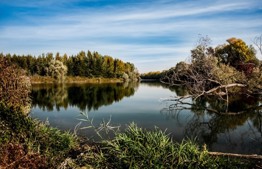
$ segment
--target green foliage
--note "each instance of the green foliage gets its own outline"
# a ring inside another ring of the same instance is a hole
[[[115,59],[108,55],[103,56],[97,52],[90,53],[90,51],[86,52],[82,51],[77,54],[78,55],[73,55],[69,57],[65,54],[61,57],[58,52],[54,58],[52,53],[42,54],[42,56],[34,57],[30,55],[24,56],[25,55],[20,56],[7,54],[5,55],[1,53],[0,58],[5,58],[11,62],[16,64],[23,69],[27,70],[28,74],[33,75],[37,75],[46,76],[50,75],[58,79],[60,79],[65,72],[64,64],[67,68],[67,76],[77,76],[93,78],[93,77],[114,78],[122,78],[124,74],[127,74],[130,80],[135,81],[139,78],[139,74],[137,70],[134,65],[134,64],[127,62],[126,63],[118,59]]]
[[[57,162],[61,162],[63,160],[65,155],[68,155],[69,151],[76,145],[76,141],[75,137],[71,134],[66,132],[62,132],[57,129],[49,127],[24,115],[20,112],[11,108],[9,108],[2,104],[0,104],[0,112],[1,110],[0,118],[1,124],[0,129],[0,133],[8,133],[9,135],[5,137],[1,137],[0,142],[0,146],[7,146],[6,148],[13,145],[7,145],[11,143],[15,146],[21,146],[21,153],[26,150],[31,152],[31,154],[35,154],[35,157],[44,158],[48,164],[49,167],[53,167],[57,165]],[[6,149],[1,149],[0,153],[4,153]],[[16,159],[12,159],[15,161]]]
[[[141,79],[158,79],[158,80],[162,77],[163,73],[164,72],[157,71],[156,72],[152,72],[144,73],[140,75]]]
[[[216,50],[215,54],[219,59],[222,63],[229,64],[229,65],[234,67],[240,71],[244,71],[246,74],[250,74],[252,71],[253,67],[254,67],[258,66],[259,62],[259,61],[256,57],[256,52],[253,46],[247,46],[245,42],[243,40],[235,38],[231,38],[226,41],[230,44],[225,45],[221,45],[216,48]],[[248,72],[251,71],[250,73]]]
[[[62,132],[57,129],[51,128],[32,119],[25,115],[29,112],[30,104],[29,94],[30,88],[30,81],[25,72],[16,66],[10,64],[9,58],[0,58],[0,132],[1,136],[0,141],[0,167],[13,168],[52,168],[57,165],[56,163],[64,159],[64,155],[67,155],[71,149],[75,146],[76,141],[72,134]]]
[[[129,168],[139,169],[148,168],[219,168],[237,168],[240,166],[245,167],[245,164],[237,160],[231,160],[223,158],[213,157],[209,155],[207,149],[201,150],[193,141],[185,140],[180,143],[173,142],[169,136],[164,132],[156,128],[152,131],[147,131],[140,128],[132,122],[124,133],[118,133],[113,140],[105,141],[95,149],[90,149],[83,155],[82,160],[87,162],[87,164],[92,165],[98,168],[112,168],[116,169]]]
[[[262,69],[258,66],[260,65],[259,61],[256,57],[256,52],[253,46],[247,46],[245,42],[243,40],[235,38],[231,38],[226,41],[230,44],[225,45],[221,45],[216,48],[215,50],[215,54],[214,55],[218,58],[219,64],[218,66],[219,70],[215,67],[212,73],[219,78],[222,84],[227,84],[236,82],[238,83],[247,84],[248,88],[252,90],[256,90],[256,88],[260,88],[261,89],[262,78],[261,73]]]

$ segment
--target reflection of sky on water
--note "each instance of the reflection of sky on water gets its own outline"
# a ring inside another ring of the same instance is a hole
[[[146,83],[141,83],[135,93],[129,97],[125,97],[121,100],[113,103],[114,104],[99,107],[98,110],[91,110],[88,112],[90,119],[94,118],[94,124],[98,125],[103,120],[107,121],[111,118],[111,125],[116,126],[120,125],[124,128],[128,123],[135,122],[140,127],[152,129],[156,126],[163,130],[167,129],[167,132],[176,140],[180,141],[186,137],[193,138],[197,137],[202,144],[204,139],[208,140],[210,138],[204,138],[203,135],[207,135],[207,137],[214,137],[216,141],[211,141],[208,146],[212,151],[216,151],[242,153],[255,153],[262,154],[262,144],[261,133],[253,126],[253,122],[251,120],[247,120],[243,125],[238,125],[216,133],[213,127],[211,132],[211,130],[207,123],[211,120],[214,115],[206,115],[208,114],[197,115],[188,110],[184,110],[179,112],[175,112],[163,111],[163,109],[168,107],[173,102],[163,102],[159,100],[162,98],[169,98],[175,95],[175,93],[166,88],[159,85],[150,85]],[[73,131],[75,127],[79,122],[78,118],[83,118],[80,115],[80,109],[75,106],[70,106],[66,108],[60,107],[59,111],[55,108],[51,111],[44,111],[37,106],[35,106],[32,110],[31,116],[42,121],[48,120],[51,126],[54,126],[64,130],[68,130]],[[79,130],[78,134],[85,136],[90,136],[93,131],[87,130]],[[86,124],[82,123],[83,128]]]

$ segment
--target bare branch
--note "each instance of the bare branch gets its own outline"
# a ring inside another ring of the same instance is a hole
[[[246,87],[246,85],[242,84],[235,83],[233,84],[222,85],[211,89],[207,91],[204,91],[199,95],[194,99],[196,99],[201,96],[207,94],[211,94],[215,92],[220,89],[224,88],[226,89],[226,93],[222,93],[222,92],[217,93],[217,95],[227,95],[228,93],[227,88],[236,87]]]
[[[262,56],[262,33],[260,36],[256,36],[252,41],[254,44],[259,50]]]
[[[258,159],[262,160],[262,156],[261,155],[253,154],[249,155],[243,154],[236,154],[230,153],[214,152],[208,152],[209,155],[215,156],[219,156],[234,157],[240,158],[253,159]]]

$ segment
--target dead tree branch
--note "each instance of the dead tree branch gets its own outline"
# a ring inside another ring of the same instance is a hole
[[[262,56],[262,34],[259,36],[255,37],[252,41],[254,44],[259,50]]]
[[[223,95],[227,95],[227,103],[228,101],[228,90],[226,89],[233,87],[245,87],[247,86],[243,84],[233,83],[234,84],[221,85],[217,87],[211,89],[207,91],[204,91],[200,94],[196,96],[194,100],[195,100],[201,96],[206,95],[214,94],[215,91],[216,93],[216,95],[223,96]],[[221,89],[225,89],[225,92],[216,92]]]
[[[209,155],[214,156],[219,156],[234,157],[238,158],[253,159],[257,159],[262,160],[262,155],[252,154],[251,155],[241,154],[228,153],[216,152],[208,152]]]

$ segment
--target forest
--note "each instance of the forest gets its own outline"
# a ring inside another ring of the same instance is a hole
[[[53,77],[58,80],[63,80],[65,75],[75,77],[75,76],[91,78],[123,78],[124,80],[131,79],[137,79],[139,76],[138,70],[135,68],[134,64],[117,59],[107,55],[103,56],[97,52],[87,52],[81,51],[76,55],[68,56],[67,54],[61,55],[57,52],[55,55],[52,53],[43,54],[37,57],[30,55],[26,55],[6,54],[0,53],[0,58],[4,58],[9,62],[17,65],[28,72],[26,73],[30,76],[36,75],[45,76],[49,76]]]

